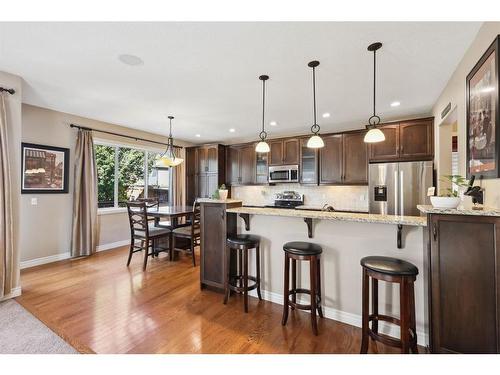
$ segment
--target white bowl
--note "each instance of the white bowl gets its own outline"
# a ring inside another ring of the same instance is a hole
[[[460,204],[461,200],[459,197],[445,197],[431,196],[430,199],[431,202],[433,207],[438,208],[449,209],[453,209],[457,208]]]

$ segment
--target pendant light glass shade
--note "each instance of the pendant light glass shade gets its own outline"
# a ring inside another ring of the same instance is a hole
[[[385,140],[385,136],[383,132],[380,129],[376,128],[372,128],[365,134],[364,141],[366,143],[374,143],[381,142]]]
[[[316,113],[316,101],[315,78],[315,68],[320,65],[319,61],[312,61],[308,63],[308,67],[312,68],[313,94],[313,116],[314,122],[311,127],[311,131],[313,134],[307,143],[307,148],[320,148],[324,147],[324,143],[322,139],[319,135],[320,127],[317,123],[316,118],[317,118]]]
[[[159,168],[163,168],[174,167],[182,163],[184,160],[180,158],[175,155],[172,133],[172,122],[173,116],[168,116],[170,123],[170,131],[166,151],[157,158],[155,162],[155,167]]]
[[[266,153],[270,152],[270,148],[267,142],[266,143],[267,133],[265,130],[265,85],[266,81],[270,78],[266,75],[262,75],[258,77],[262,82],[262,130],[259,135],[259,137],[261,141],[256,144],[255,151],[258,153]]]
[[[373,67],[373,115],[369,118],[368,123],[370,124],[365,127],[369,130],[365,135],[364,140],[365,143],[376,143],[381,142],[385,140],[385,135],[381,130],[376,127],[380,122],[380,117],[376,113],[376,51],[382,47],[382,43],[376,42],[368,46],[368,51],[372,51],[374,53],[373,58],[374,58]]]
[[[321,137],[317,135],[313,135],[308,141],[307,143],[307,147],[310,148],[320,148],[324,147],[324,142]]]

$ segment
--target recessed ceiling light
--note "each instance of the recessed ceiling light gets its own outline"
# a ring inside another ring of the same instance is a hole
[[[277,124],[277,122],[276,121],[272,121],[268,124],[271,126],[276,126]]]
[[[329,118],[330,117],[330,113],[323,113],[322,116],[324,118]]]
[[[118,59],[123,63],[130,66],[137,66],[142,65],[144,64],[143,60],[139,57],[134,55],[126,54],[122,54],[118,56]]]
[[[230,128],[229,131],[229,132],[234,133],[236,130],[234,128]]]
[[[199,134],[194,135],[199,138],[200,137],[202,136]]]
[[[396,107],[400,106],[401,103],[399,101],[395,101],[390,104],[392,108],[393,107]]]

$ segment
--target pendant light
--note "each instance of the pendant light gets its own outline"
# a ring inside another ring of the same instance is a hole
[[[170,115],[168,117],[170,125],[170,130],[168,139],[167,143],[167,147],[164,153],[160,155],[156,161],[155,166],[162,168],[170,167],[174,167],[182,163],[183,159],[175,156],[175,154],[172,133],[172,121],[174,117]]]
[[[262,88],[263,92],[262,97],[262,130],[259,135],[260,141],[256,146],[255,151],[258,153],[267,153],[270,151],[270,147],[266,141],[267,136],[267,132],[265,130],[265,85],[266,81],[270,78],[266,75],[262,75],[258,77],[260,78],[258,79],[262,81]]]
[[[378,42],[374,42],[367,47],[368,51],[373,51],[373,111],[373,115],[369,118],[368,122],[369,124],[365,126],[369,131],[365,134],[364,141],[366,143],[374,143],[381,142],[385,140],[385,135],[381,130],[376,127],[380,122],[380,117],[376,113],[376,51],[382,47],[382,43]]]
[[[312,68],[313,88],[313,110],[314,122],[311,127],[311,131],[313,134],[307,143],[307,148],[320,148],[324,147],[324,143],[322,139],[319,135],[320,127],[317,123],[316,118],[316,102],[315,79],[315,68],[320,64],[319,61],[312,61],[308,63],[308,66]]]

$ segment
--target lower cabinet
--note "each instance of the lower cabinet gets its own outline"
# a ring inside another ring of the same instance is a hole
[[[500,217],[495,217],[456,215],[438,215],[432,214],[428,216],[427,241],[427,270],[430,343],[430,350],[434,353],[500,353]]]

